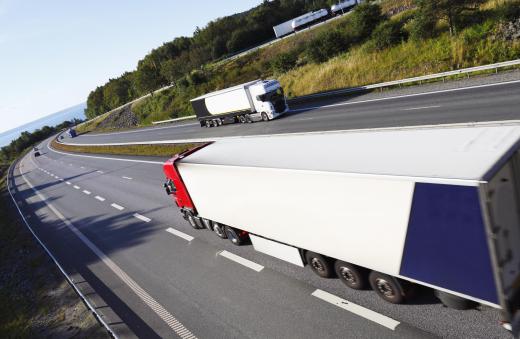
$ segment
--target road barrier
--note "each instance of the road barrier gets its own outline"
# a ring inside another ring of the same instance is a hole
[[[172,119],[159,121],[152,122],[153,125],[161,124],[166,123],[181,121],[192,119],[196,118],[196,115],[193,115],[189,116]]]
[[[393,81],[351,88],[347,88],[329,91],[307,95],[294,98],[293,100],[297,101],[346,94],[374,89],[381,89],[388,87],[414,83],[430,80],[439,79],[457,75],[474,73],[475,72],[490,70],[494,69],[497,73],[499,68],[515,66],[520,65],[520,59],[481,66],[479,66],[440,73],[439,73]]]

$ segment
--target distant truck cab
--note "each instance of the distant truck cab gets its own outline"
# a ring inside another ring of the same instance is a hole
[[[39,149],[36,147],[33,148],[34,154],[35,157],[39,157],[41,155]]]
[[[199,121],[202,127],[216,127],[228,122],[250,123],[256,121],[268,121],[276,118],[288,111],[288,107],[281,84],[276,80],[256,80],[251,82],[214,92],[206,94],[191,100],[192,106]]]
[[[70,128],[67,132],[68,136],[71,138],[73,138],[77,136],[76,130],[74,128]]]

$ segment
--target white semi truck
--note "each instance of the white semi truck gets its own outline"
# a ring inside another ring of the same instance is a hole
[[[291,25],[292,25],[293,30],[297,31],[298,30],[307,27],[312,24],[324,19],[329,16],[329,13],[327,9],[321,9],[319,10],[307,13],[298,17],[293,20]]]
[[[280,84],[277,80],[256,80],[250,82],[204,95],[191,100],[192,106],[199,121],[202,127],[210,127],[219,126],[229,121],[234,122],[248,123],[261,120],[268,121],[277,118],[288,110],[286,99],[282,88]]]
[[[371,286],[384,300],[399,304],[409,297],[408,290],[416,284],[432,288],[445,305],[460,309],[469,308],[478,303],[501,309],[506,319],[517,332],[520,316],[520,123],[471,126],[419,127],[315,134],[251,137],[210,143],[176,156],[164,164],[167,193],[172,194],[184,217],[195,228],[207,228],[238,245],[250,240],[255,249],[299,266],[309,265],[321,277],[337,277],[350,288],[359,289]]]

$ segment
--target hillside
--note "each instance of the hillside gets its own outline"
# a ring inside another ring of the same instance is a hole
[[[195,70],[191,70],[175,81],[175,87],[133,105],[131,109],[139,125],[149,124],[153,121],[192,115],[189,99],[204,93],[254,79],[275,77],[279,79],[290,97],[339,88],[357,86],[513,59],[520,58],[520,0],[435,1],[415,0],[384,0],[379,3],[366,2],[356,7],[352,13],[312,30],[307,31],[235,60],[227,62],[207,62]],[[164,63],[178,62],[178,57]],[[89,109],[95,106],[89,101]],[[260,6],[271,6],[266,3]]]

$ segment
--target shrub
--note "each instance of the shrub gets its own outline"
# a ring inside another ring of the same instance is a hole
[[[310,61],[317,63],[323,62],[340,53],[348,49],[347,43],[341,33],[337,31],[329,31],[321,34],[309,42],[305,52]]]
[[[436,34],[435,30],[437,19],[434,10],[432,6],[422,6],[416,13],[414,18],[411,23],[410,28],[410,35],[412,39],[417,41],[425,39],[433,38]]]
[[[368,1],[366,1],[356,7],[351,16],[351,27],[353,36],[357,42],[363,41],[369,38],[373,31],[377,26],[384,18],[381,12],[381,8],[378,4],[374,4]]]
[[[503,5],[497,8],[497,14],[499,19],[506,22],[513,21],[519,18],[520,18],[520,1],[516,0],[512,1],[507,2]]]
[[[377,50],[382,50],[386,48],[390,47],[400,42],[405,38],[405,34],[400,23],[391,21],[385,21],[376,27],[372,34],[372,38],[374,46]]]
[[[297,54],[295,53],[282,53],[278,55],[271,61],[270,65],[271,69],[274,73],[282,73],[286,72],[295,67],[297,60]]]

